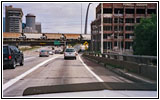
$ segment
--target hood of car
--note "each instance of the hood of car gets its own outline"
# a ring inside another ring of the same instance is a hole
[[[157,97],[157,91],[146,91],[130,90],[99,90],[95,91],[87,91],[77,92],[73,92],[57,93],[49,93],[45,94],[29,95],[24,97],[35,97],[40,98],[38,97],[43,98],[41,97],[46,98],[53,98],[57,97],[60,98],[75,97],[81,97],[79,98],[88,97],[92,98],[95,97],[101,97],[101,98],[105,97],[109,98],[107,97],[112,98],[121,98],[125,97],[125,98],[127,97],[128,98],[132,97],[130,98],[136,97],[134,98],[139,97],[147,97],[145,98],[152,97],[150,98],[154,97],[153,98]]]
[[[97,82],[93,83],[88,83],[70,84],[60,85],[46,86],[30,87],[25,90],[23,94],[23,96],[39,96],[46,97],[44,96],[51,97],[55,97],[53,96],[60,97],[66,96],[70,97],[85,96],[89,97],[87,96],[95,97],[93,96],[100,97],[133,97],[156,97],[157,93],[157,86],[156,84],[140,83],[125,83],[103,82]],[[87,93],[88,95],[85,94]]]

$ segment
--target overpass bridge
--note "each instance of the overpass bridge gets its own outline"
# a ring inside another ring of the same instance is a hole
[[[86,40],[89,44],[91,39],[90,35],[79,34],[67,33],[69,34],[57,33],[8,33],[4,32],[3,35],[3,44],[18,45],[22,45],[39,46],[45,46],[62,45],[78,43],[84,43]]]

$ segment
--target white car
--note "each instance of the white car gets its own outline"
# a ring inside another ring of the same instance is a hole
[[[72,58],[76,59],[77,53],[74,48],[67,48],[66,50],[65,48],[64,55],[64,59],[71,58]]]
[[[54,51],[50,50],[48,51],[49,55],[53,55],[53,52]]]

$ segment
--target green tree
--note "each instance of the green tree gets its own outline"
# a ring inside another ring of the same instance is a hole
[[[157,17],[156,15],[152,15],[152,18],[148,18],[144,19],[141,20],[140,24],[136,25],[135,24],[134,34],[135,36],[133,46],[133,50],[135,55],[146,55],[157,56]]]

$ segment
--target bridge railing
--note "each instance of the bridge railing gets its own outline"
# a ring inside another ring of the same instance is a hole
[[[140,64],[155,65],[157,65],[157,57],[155,56],[151,56],[137,55],[132,55],[118,54],[113,54],[109,53],[103,54],[89,53],[87,54],[92,55],[94,55],[95,56],[107,58],[112,59],[120,60],[121,61],[125,61],[134,62]]]
[[[86,53],[82,56],[95,60],[94,61],[98,63],[102,63],[105,66],[109,65],[110,66],[113,68],[116,68],[124,70],[126,73],[126,71],[138,74],[147,78],[154,79],[152,80],[157,80],[157,57],[155,56],[147,56],[131,55],[125,55],[115,54],[111,54],[107,53],[109,54],[92,53]]]

